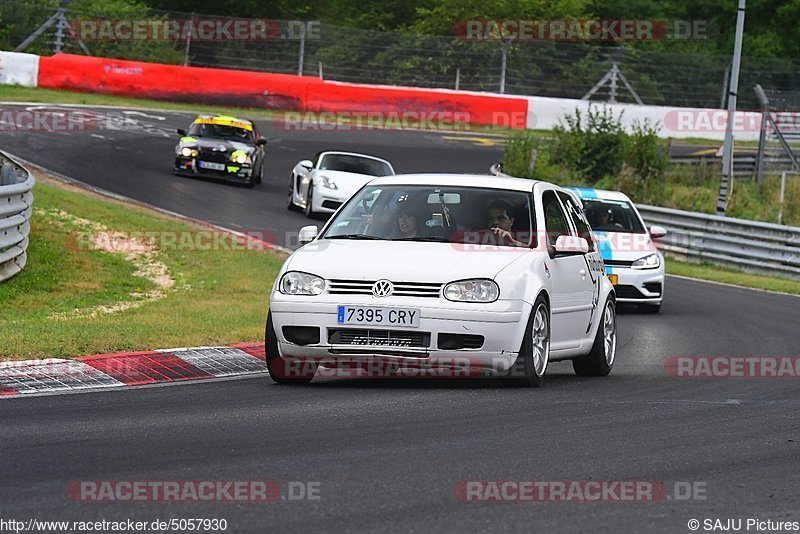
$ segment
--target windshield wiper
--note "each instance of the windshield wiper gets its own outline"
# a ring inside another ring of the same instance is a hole
[[[391,241],[409,241],[432,242],[450,243],[448,238],[441,236],[420,236],[416,237],[412,237],[396,238]]]
[[[383,238],[376,236],[364,234],[341,234],[343,235],[326,236],[325,239],[342,239],[365,240],[383,240]]]

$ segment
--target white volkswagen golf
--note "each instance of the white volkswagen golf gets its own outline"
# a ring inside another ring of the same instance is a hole
[[[309,383],[319,368],[332,369],[386,362],[419,369],[452,369],[457,373],[502,376],[515,385],[539,385],[551,361],[570,360],[577,375],[606,376],[613,367],[616,349],[616,317],[614,292],[579,202],[560,187],[544,182],[512,178],[466,175],[428,174],[376,178],[365,185],[337,211],[320,232],[314,225],[302,228],[298,239],[305,245],[287,258],[272,289],[265,339],[266,359],[272,380],[285,384]]]

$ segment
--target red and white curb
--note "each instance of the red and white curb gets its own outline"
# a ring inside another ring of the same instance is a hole
[[[217,378],[242,376],[267,373],[263,344],[244,344],[230,347],[203,347],[107,354],[80,357],[72,360],[52,359],[0,362],[0,397],[10,397],[43,394],[65,393],[107,388],[115,388]]]

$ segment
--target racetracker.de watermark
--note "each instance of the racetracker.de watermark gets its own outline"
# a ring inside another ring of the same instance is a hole
[[[83,251],[101,250],[113,253],[130,253],[139,254],[153,251],[166,252],[223,252],[268,251],[274,249],[275,235],[267,231],[243,231],[234,233],[220,230],[156,231],[137,230],[133,231],[82,231],[70,233],[67,246],[70,250]]]
[[[298,40],[317,40],[321,38],[319,21],[283,21],[267,19],[239,18],[191,18],[189,19],[78,19],[69,21],[68,30],[73,37],[86,41],[202,41],[211,42],[244,41]]]
[[[67,495],[72,501],[87,502],[262,502],[287,501],[321,501],[321,483],[316,481],[290,481],[278,482],[274,480],[72,480],[67,487]]]
[[[741,357],[731,356],[671,356],[666,362],[664,368],[666,376],[682,378],[800,378],[800,356],[745,356]]]
[[[683,481],[667,482],[656,480],[461,480],[453,486],[453,493],[457,501],[469,503],[565,502],[649,502],[672,501],[703,501],[707,499],[707,486],[705,481]]]
[[[454,35],[459,39],[475,41],[565,41],[570,42],[583,41],[587,42],[654,41],[667,39],[682,40],[706,40],[712,32],[708,21],[702,20],[616,19],[468,19],[457,22],[453,28]]]
[[[495,111],[487,112],[479,116],[467,111],[425,111],[408,110],[393,112],[363,111],[321,112],[285,112],[282,121],[275,123],[274,128],[283,131],[319,131],[330,132],[343,131],[407,129],[424,130],[471,131],[474,124],[486,124],[517,129],[525,128],[528,117],[528,112],[515,112]]]
[[[103,130],[116,131],[141,129],[139,121],[120,112],[107,112],[97,113],[87,110],[69,110],[59,109],[55,110],[31,109],[1,109],[0,114],[0,132],[86,132]]]

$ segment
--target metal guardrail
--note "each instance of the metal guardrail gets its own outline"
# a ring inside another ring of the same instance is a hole
[[[774,275],[800,280],[800,228],[725,217],[645,205],[636,205],[647,224],[656,224],[667,229],[669,233],[661,242],[659,248],[679,255],[693,261],[706,261],[713,264],[761,274]]]
[[[36,181],[31,173],[7,154],[0,152],[0,281],[10,278],[22,270],[27,262],[27,249],[33,198],[32,189]]]
[[[708,263],[755,273],[800,280],[800,227],[795,227],[719,216],[647,205],[636,205],[647,225],[658,225],[667,229],[668,235],[659,241],[659,249],[675,254],[691,261]],[[502,164],[495,164],[490,169],[490,174],[498,176],[511,176],[502,172]]]

